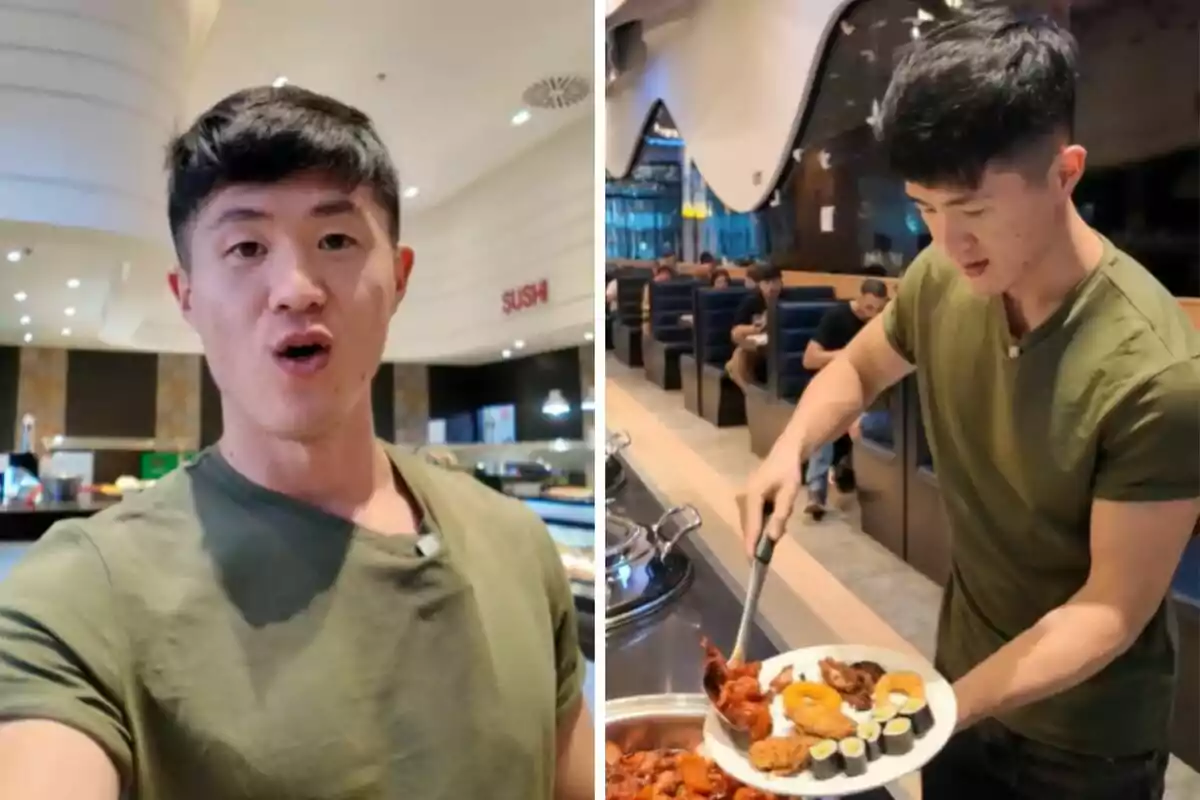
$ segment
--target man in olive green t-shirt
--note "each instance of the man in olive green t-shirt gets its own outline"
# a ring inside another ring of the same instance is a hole
[[[882,108],[883,147],[927,224],[935,243],[912,263],[886,313],[868,325],[809,385],[787,429],[747,487],[750,499],[776,501],[766,533],[780,537],[801,485],[799,464],[816,448],[842,432],[874,397],[915,369],[925,426],[952,532],[951,569],[939,620],[936,666],[953,681],[959,709],[958,733],[923,772],[923,800],[1146,800],[1163,797],[1176,652],[1165,595],[1200,512],[1200,335],[1177,302],[1144,268],[1083,222],[1070,199],[1087,154],[1070,140],[1075,68],[1071,37],[1051,22],[995,10],[964,16],[918,40],[897,67]],[[748,548],[764,522],[757,515],[745,523]]]
[[[221,396],[224,431],[218,444],[142,493],[86,520],[61,523],[46,534],[0,584],[0,797],[27,800],[231,800],[420,798],[424,800],[580,800],[593,797],[593,732],[580,692],[584,669],[568,580],[545,526],[520,503],[375,439],[369,394],[391,319],[405,293],[413,253],[399,244],[399,186],[392,162],[368,118],[333,99],[290,86],[244,90],[218,103],[170,146],[169,211],[181,266],[170,278],[182,312],[198,333]]]

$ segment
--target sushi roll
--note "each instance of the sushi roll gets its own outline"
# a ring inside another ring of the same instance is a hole
[[[922,737],[932,728],[934,721],[931,710],[926,700],[918,698],[909,698],[900,709],[900,714],[911,721],[913,731],[918,738]]]
[[[841,740],[838,747],[842,758],[842,764],[845,775],[853,777],[865,774],[867,770],[868,758],[864,741],[856,737],[852,737]]]
[[[897,717],[888,722],[883,728],[882,732],[884,753],[895,756],[904,755],[912,750],[915,740],[911,721],[904,717]]]
[[[838,754],[838,743],[832,740],[826,739],[818,742],[812,746],[809,752],[809,767],[815,779],[826,780],[834,777],[839,773],[840,769]]]
[[[858,724],[857,737],[863,741],[868,761],[873,761],[879,758],[882,753],[881,745],[882,727],[878,722],[873,720]]]
[[[881,727],[886,725],[890,721],[898,716],[898,709],[893,705],[889,703],[884,703],[875,706],[872,710],[872,720],[878,723]]]

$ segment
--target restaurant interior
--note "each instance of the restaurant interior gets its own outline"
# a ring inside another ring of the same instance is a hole
[[[0,577],[57,519],[90,515],[149,484],[220,438],[222,427],[220,396],[195,337],[180,316],[165,279],[174,262],[164,197],[163,152],[169,136],[221,97],[248,86],[293,84],[334,96],[370,114],[402,173],[402,238],[416,252],[416,268],[371,387],[377,436],[414,448],[499,490],[520,497],[547,521],[573,574],[578,604],[592,608],[593,467],[593,31],[591,6],[532,0],[497,5],[475,2],[226,3],[167,0],[157,3],[19,5],[0,8],[0,54],[7,76],[0,90],[0,499]],[[532,304],[506,301],[525,286],[542,287]],[[498,50],[495,39],[526,40],[522,48]]]
[[[620,713],[634,714],[638,696],[701,692],[700,636],[730,647],[750,577],[738,532],[740,488],[783,429],[810,377],[802,356],[819,318],[835,301],[855,298],[865,278],[876,277],[891,287],[930,238],[900,182],[886,173],[870,130],[898,47],[964,5],[956,0],[872,0],[796,3],[629,3],[610,4],[606,168],[606,425],[625,434],[607,472],[620,480],[607,525],[610,555],[671,508],[685,508],[686,530],[655,565],[632,568],[655,577],[639,584],[619,558],[609,558],[609,578],[625,588],[608,602],[606,699]],[[1075,137],[1089,149],[1088,170],[1075,200],[1089,222],[1148,267],[1200,326],[1200,153],[1198,4],[1168,0],[1044,0],[1027,4],[1066,20],[1079,42],[1082,63]],[[776,551],[746,656],[756,659],[801,647],[833,643],[870,644],[931,659],[941,587],[948,575],[950,545],[936,468],[924,438],[916,380],[908,379],[886,397],[886,423],[852,443],[855,491],[833,492],[832,511],[817,523],[797,512]],[[1167,798],[1200,797],[1200,539],[1193,538],[1177,574],[1170,600],[1179,622],[1180,656]],[[750,290],[741,284],[749,268],[767,264],[781,268],[784,288],[766,314],[764,370],[743,393],[726,375],[734,310]],[[918,797],[918,782],[910,775],[879,797]],[[715,267],[731,274],[730,289],[708,285]],[[652,278],[659,265],[672,265],[675,275],[661,282]]]

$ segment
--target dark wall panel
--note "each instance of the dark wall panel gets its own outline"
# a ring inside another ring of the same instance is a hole
[[[519,441],[551,440],[556,438],[579,439],[583,437],[583,424],[579,406],[581,399],[581,381],[578,349],[570,348],[527,357],[473,367],[432,366],[429,370],[429,398],[431,419],[446,418],[492,405],[511,404],[516,405],[516,433]],[[572,407],[571,414],[561,418],[549,418],[542,413],[542,405],[552,389],[559,389]]]
[[[67,359],[67,377],[65,431],[69,436],[153,437],[156,431],[157,359],[156,354],[103,351],[70,350]]]
[[[208,368],[206,359],[202,359],[200,411],[201,418],[200,425],[200,441],[201,447],[206,447],[216,443],[220,437],[223,429],[223,422],[219,391]]]
[[[17,407],[19,376],[19,348],[4,345],[0,350],[0,452],[11,451],[15,446],[15,430],[20,412]]]
[[[378,437],[390,442],[394,442],[396,431],[395,406],[394,371],[392,363],[383,363],[374,377],[371,388],[371,395],[375,432]]]

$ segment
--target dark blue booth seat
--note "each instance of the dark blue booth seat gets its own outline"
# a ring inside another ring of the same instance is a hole
[[[627,366],[638,367],[643,366],[642,339],[642,295],[644,287],[650,280],[652,273],[650,269],[633,267],[619,269],[616,274],[618,293],[618,307],[612,320],[613,347],[616,358]]]
[[[796,402],[814,374],[803,366],[804,353],[824,314],[836,305],[836,301],[800,301],[782,300],[775,304],[769,323],[769,373],[774,383],[775,396],[790,402]]]
[[[743,393],[726,374],[725,365],[733,354],[734,346],[730,335],[737,310],[751,291],[741,286],[724,289],[705,288],[697,291],[695,302],[695,325],[694,338],[699,371],[699,394],[700,416],[718,427],[742,425],[746,424],[745,399]]]
[[[691,352],[693,348],[691,328],[680,324],[679,318],[683,314],[692,312],[692,296],[699,282],[690,278],[682,278],[656,283],[650,282],[650,338],[643,342],[643,357],[647,379],[666,390],[677,390],[681,388],[680,355]]]

